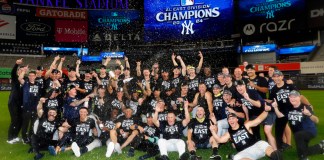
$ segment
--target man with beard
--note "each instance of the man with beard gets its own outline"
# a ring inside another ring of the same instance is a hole
[[[195,118],[191,119],[191,120],[188,126],[188,138],[187,142],[188,148],[189,151],[191,156],[190,158],[191,160],[195,160],[200,157],[201,160],[201,156],[196,156],[196,149],[202,149],[211,148],[212,146],[213,153],[210,157],[210,159],[216,160],[220,160],[221,157],[218,153],[218,145],[215,140],[212,136],[210,131],[209,129],[211,125],[216,125],[216,120],[214,115],[210,116],[210,118],[206,117],[205,113],[205,109],[203,107],[199,106],[197,110]]]
[[[46,97],[46,101],[45,101],[43,109],[45,113],[47,113],[49,109],[55,109],[57,113],[56,119],[61,120],[62,116],[61,114],[63,111],[62,105],[63,103],[63,99],[59,96],[60,92],[61,91],[57,88],[55,89],[50,89],[47,94]]]
[[[161,70],[162,79],[161,80],[157,85],[158,88],[161,88],[161,97],[165,102],[168,105],[172,104],[171,103],[171,97],[175,91],[175,87],[174,87],[172,82],[169,77],[169,69],[165,68]]]
[[[141,122],[139,118],[132,115],[132,109],[130,108],[126,108],[125,111],[125,115],[117,119],[117,123],[116,124],[115,129],[111,130],[110,132],[110,136],[111,142],[108,144],[107,149],[106,156],[107,158],[111,157],[112,154],[115,149],[119,154],[122,153],[122,149],[129,145],[139,133],[138,129],[141,124]],[[134,155],[134,149],[135,148],[131,147],[128,154],[130,156]],[[122,144],[122,146],[119,145]]]
[[[243,124],[239,123],[238,117],[233,113],[229,114],[227,119],[230,126],[229,130],[221,137],[217,135],[217,126],[211,125],[210,129],[213,136],[216,139],[217,143],[225,143],[229,141],[227,140],[232,140],[238,153],[236,153],[233,159],[235,160],[248,159],[259,159],[267,155],[270,159],[275,160],[280,160],[282,159],[280,151],[275,150],[266,142],[255,138],[251,129],[251,128],[256,126],[260,124],[267,116],[269,108],[267,108],[267,111],[265,111],[256,118]]]
[[[153,117],[153,122],[155,126],[159,128],[163,135],[163,138],[158,140],[158,144],[161,156],[156,158],[160,160],[164,160],[169,159],[167,155],[169,151],[177,151],[179,154],[180,159],[184,160],[188,158],[188,156],[189,155],[185,154],[186,147],[185,149],[185,143],[181,138],[182,134],[182,130],[187,126],[190,120],[190,117],[188,109],[189,102],[185,101],[184,103],[185,117],[186,118],[181,121],[176,122],[176,116],[173,112],[169,112],[167,115],[167,121],[165,122],[160,122],[158,119],[158,114],[163,110],[162,106],[158,107],[155,109],[155,113]]]
[[[250,89],[256,90],[260,95],[263,99],[266,99],[266,94],[268,91],[268,84],[267,80],[263,77],[256,75],[256,72],[254,66],[251,64],[250,64],[246,66],[247,73],[249,78],[249,83],[247,84],[247,88]]]
[[[212,88],[215,83],[216,85],[216,77],[213,73],[212,75],[211,66],[207,65],[206,65],[203,70],[204,74],[202,78],[204,83],[205,83],[206,86],[208,91],[211,92],[212,92],[212,89],[214,88]]]
[[[46,99],[47,98],[41,98],[38,103],[37,110],[38,120],[35,122],[34,133],[31,137],[31,149],[28,151],[31,151],[35,153],[35,155],[34,159],[37,160],[41,159],[44,155],[45,154],[40,153],[40,150],[57,144],[57,141],[53,139],[55,133],[58,128],[60,122],[56,119],[57,113],[55,108],[50,108],[45,112],[43,109],[43,104],[45,103]],[[45,113],[47,114],[42,114]]]
[[[11,88],[12,88],[10,93],[8,103],[8,107],[11,119],[8,131],[8,136],[7,143],[12,144],[13,144],[19,141],[18,135],[21,128],[21,116],[22,96],[22,89],[20,86],[20,82],[18,81],[18,77],[22,71],[23,68],[18,66],[23,63],[23,59],[22,58],[17,60],[11,72]]]

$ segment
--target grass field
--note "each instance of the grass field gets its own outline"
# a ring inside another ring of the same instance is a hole
[[[7,137],[8,126],[10,121],[10,117],[8,112],[8,108],[7,104],[8,100],[9,92],[5,92],[1,91],[0,94],[0,157],[1,160],[20,160],[33,159],[34,154],[28,154],[27,151],[29,146],[19,143],[11,145],[6,143]],[[310,142],[311,144],[315,144],[324,139],[324,91],[302,91],[302,94],[307,97],[314,107],[315,111],[315,115],[319,117],[320,121],[317,126],[318,130],[318,136]],[[44,150],[45,155],[43,159],[46,160],[66,160],[70,159],[87,160],[94,160],[107,159],[105,157],[106,147],[102,147],[96,149],[89,153],[84,154],[80,158],[76,158],[71,151],[64,152],[59,155],[55,157],[50,155]],[[293,139],[293,148],[286,151],[285,150],[284,157],[285,160],[293,160],[297,159],[297,157]],[[135,157],[129,158],[124,154],[118,155],[114,154],[110,159],[114,160],[129,159],[139,159],[137,158],[145,153],[137,151],[136,150]],[[235,152],[228,144],[226,145],[222,145],[219,152],[224,159],[227,154]],[[204,150],[198,150],[197,154],[202,156],[204,159],[208,159],[211,154],[211,149]],[[308,158],[311,160],[324,160],[324,155],[317,155]],[[170,159],[174,160],[178,158],[176,153],[170,153]],[[126,148],[123,152],[127,152]]]

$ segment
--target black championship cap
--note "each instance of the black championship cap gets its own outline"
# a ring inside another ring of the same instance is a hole
[[[245,85],[245,82],[242,80],[239,80],[235,81],[234,85],[236,86],[239,85]]]
[[[227,117],[228,120],[230,117],[236,117],[237,119],[237,115],[233,113],[229,113]]]
[[[255,70],[255,66],[254,68],[253,64],[248,64],[245,68],[246,70],[251,69]]]

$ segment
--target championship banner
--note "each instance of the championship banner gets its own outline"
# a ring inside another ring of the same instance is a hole
[[[63,9],[45,8],[36,8],[36,16],[39,17],[53,18],[58,19],[72,19],[83,20],[87,20],[88,18],[88,14],[86,10],[77,10]]]
[[[309,0],[305,2],[307,2],[308,10],[308,26],[311,28],[323,28],[324,26],[324,1],[322,0]]]
[[[91,33],[89,37],[89,41],[92,42],[116,41],[139,41],[142,39],[141,34],[141,30],[138,28],[141,28],[140,23],[140,14],[137,10],[117,11],[106,11],[102,10],[100,11],[89,11],[89,32]]]
[[[305,0],[245,0],[239,0],[239,15],[241,30],[243,36],[249,36],[266,35],[291,31],[301,30],[306,28],[305,21],[306,21],[305,12],[306,7],[305,6]]]
[[[19,40],[27,42],[33,41],[44,42],[53,42],[54,38],[55,28],[54,29],[55,24],[53,19],[39,18],[32,17],[26,16],[21,16],[17,17],[17,40]]]
[[[56,20],[55,23],[55,41],[58,42],[87,42],[88,34],[88,22],[86,21],[82,21],[64,20]]]
[[[205,40],[219,38],[226,36],[230,36],[233,32],[234,11],[233,6],[233,0],[165,0],[162,2],[158,0],[144,0],[144,15],[145,21],[144,25],[145,41],[168,41],[187,40],[192,41],[204,39]]]
[[[15,40],[16,38],[16,16],[4,15],[0,15],[0,39],[8,39]]]

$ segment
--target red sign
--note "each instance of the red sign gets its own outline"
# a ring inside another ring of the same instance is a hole
[[[87,20],[88,16],[87,11],[83,10],[76,10],[62,9],[44,8],[36,8],[36,16],[39,17],[55,18],[58,19],[72,19]]]
[[[63,20],[56,20],[55,25],[55,41],[58,42],[87,42],[88,32],[88,22],[86,21],[81,21]]]
[[[277,70],[284,71],[297,71],[301,69],[300,64],[299,62],[296,62],[292,63],[284,63],[268,64],[254,64],[254,65],[256,72],[259,72],[268,71],[269,67],[271,66],[275,66],[279,69]],[[243,65],[238,66],[243,70]]]

